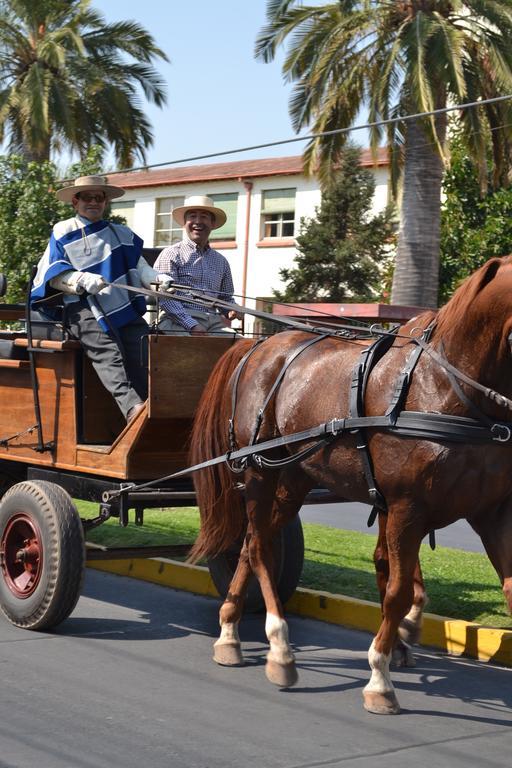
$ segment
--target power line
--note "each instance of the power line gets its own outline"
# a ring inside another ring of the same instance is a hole
[[[298,142],[302,142],[323,137],[383,126],[398,122],[404,122],[470,108],[477,107],[512,99],[512,94],[478,101],[471,102],[408,115],[398,116],[394,118],[385,119],[347,128],[333,129],[333,130],[310,134],[306,136],[297,137],[240,148],[233,149],[174,160],[131,168],[108,172],[109,177],[116,174],[144,171],[155,168],[217,157]]]

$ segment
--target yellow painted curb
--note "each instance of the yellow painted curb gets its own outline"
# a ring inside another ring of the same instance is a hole
[[[453,655],[463,655],[483,661],[489,661],[506,666],[512,666],[512,631],[485,627],[477,624],[426,613],[423,618],[422,645],[439,648]],[[287,612],[373,633],[377,633],[381,618],[380,606],[376,603],[336,594],[302,588],[298,588],[286,605]],[[211,579],[208,569],[171,560],[134,558],[126,560],[91,561],[88,566],[94,569],[131,577],[157,584],[203,595],[218,597],[218,593]]]
[[[218,593],[212,581],[207,568],[170,560],[158,559],[132,558],[134,559],[96,561],[86,564],[91,568],[130,577],[173,588],[218,598]]]

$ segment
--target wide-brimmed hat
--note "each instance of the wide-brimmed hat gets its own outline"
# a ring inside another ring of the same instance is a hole
[[[215,221],[212,229],[220,228],[226,222],[227,218],[226,213],[221,209],[214,206],[212,199],[206,196],[198,196],[185,197],[184,205],[174,208],[173,213],[174,219],[182,226],[184,226],[186,213],[192,210],[204,210],[213,214]]]
[[[122,196],[126,193],[124,189],[108,184],[104,176],[96,175],[90,175],[77,178],[72,185],[63,188],[57,191],[56,195],[59,200],[70,203],[72,199],[78,192],[99,191],[103,191],[108,200]]]

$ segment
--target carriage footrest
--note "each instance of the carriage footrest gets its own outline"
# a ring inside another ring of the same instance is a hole
[[[96,444],[82,443],[76,445],[77,450],[90,451],[90,452],[99,453],[105,454],[110,452],[112,448],[112,444]]]

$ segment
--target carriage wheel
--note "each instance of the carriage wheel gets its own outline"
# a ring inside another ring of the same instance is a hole
[[[80,594],[85,564],[85,549],[82,525],[78,512],[69,494],[56,484],[44,481],[24,481],[13,486],[5,493],[0,504],[0,608],[11,623],[22,628],[36,630],[48,629],[62,622],[73,610]]]
[[[294,592],[298,584],[302,572],[304,557],[304,539],[300,517],[296,516],[291,522],[281,529],[274,542],[274,555],[275,573],[279,598],[284,605]],[[237,566],[241,545],[239,544],[226,552],[209,559],[207,563],[212,580],[220,596],[224,599]],[[250,580],[244,605],[245,612],[257,612],[264,609],[264,602],[257,580],[253,574]]]

